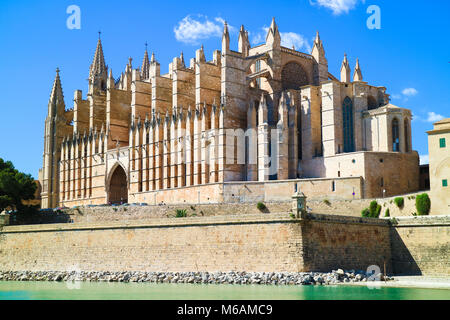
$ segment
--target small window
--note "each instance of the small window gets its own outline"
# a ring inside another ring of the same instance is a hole
[[[448,187],[448,181],[449,180],[445,179],[443,180],[442,181],[442,186],[444,187]]]
[[[440,148],[445,148],[446,146],[446,142],[445,138],[442,138],[439,140]]]
[[[352,159],[352,163],[356,163],[356,160],[354,159]]]
[[[332,181],[332,192],[335,192],[336,190],[335,181]]]
[[[380,182],[380,186],[383,187],[384,187],[384,179],[385,178],[381,177]]]
[[[257,72],[261,71],[261,61],[259,60],[258,59],[255,63],[255,72]]]
[[[382,159],[378,160],[381,162],[379,163],[383,163],[384,160]]]

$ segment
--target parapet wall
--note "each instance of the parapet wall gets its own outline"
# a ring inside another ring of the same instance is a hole
[[[4,227],[0,234],[0,270],[59,271],[75,270],[92,271],[233,271],[275,272],[328,271],[339,268],[366,270],[369,265],[381,265],[390,258],[389,237],[389,229],[387,221],[344,217],[328,217],[315,215],[306,220],[293,219],[286,214],[272,214],[268,215],[224,216],[176,219],[155,219],[150,222],[67,224]]]
[[[304,194],[310,198],[351,199],[359,199],[363,198],[362,189],[362,177],[349,177],[351,178],[321,179],[323,178],[311,179],[283,180],[260,182],[254,181],[234,182],[214,183],[202,185],[168,189],[147,192],[131,193],[127,202],[134,203],[141,202],[154,205],[162,203],[172,204],[203,204],[226,203],[247,203],[261,201],[271,202],[284,201],[289,201],[297,186]]]
[[[87,207],[83,206],[72,209],[62,210],[76,223],[111,221],[128,221],[145,220],[159,218],[174,217],[177,209],[184,209],[189,217],[194,216],[201,217],[223,215],[235,215],[237,212],[240,215],[267,213],[285,213],[290,211],[292,207],[292,199],[286,197],[285,201],[262,201],[266,207],[263,211],[259,210],[256,202],[247,202],[188,204],[184,203],[180,204],[151,205],[147,206],[125,206],[111,207],[107,206],[91,207]],[[307,205],[311,212],[323,214],[360,217],[363,209],[368,208],[372,199],[359,199],[347,200],[327,198],[322,200],[311,200],[308,196]],[[415,203],[415,199],[418,193],[412,194],[404,195],[404,205],[400,210],[394,202],[394,197],[390,198],[376,199],[382,208],[380,217],[384,217],[386,210],[390,209],[390,217],[412,216],[412,213],[416,212]],[[240,195],[236,192],[234,201],[242,196],[242,201],[247,201],[250,196],[242,194]],[[278,189],[288,188],[285,183],[281,183]],[[273,195],[276,196],[276,188],[272,187]],[[232,184],[233,188],[240,184]],[[247,185],[242,182],[241,187]],[[58,223],[57,219],[53,223]]]

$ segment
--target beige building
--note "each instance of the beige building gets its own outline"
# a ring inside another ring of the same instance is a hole
[[[428,134],[429,160],[431,201],[431,212],[434,214],[450,214],[450,188],[449,184],[450,180],[450,117],[434,123],[434,129],[427,132]]]
[[[231,49],[228,28],[225,23],[221,50],[214,51],[212,60],[207,60],[202,46],[187,64],[182,53],[169,64],[168,73],[161,74],[160,66],[154,54],[149,57],[146,49],[141,68],[134,68],[130,57],[123,73],[115,80],[111,69],[107,69],[100,38],[89,73],[89,89],[85,99],[80,90],[75,91],[73,108],[66,110],[58,70],[51,94],[45,129],[44,161],[40,176],[42,184],[42,207],[127,202],[219,202],[245,193],[257,196],[282,190],[289,198],[293,191],[276,187],[276,182],[305,178],[304,190],[344,198],[389,196],[418,190],[419,156],[411,147],[411,111],[391,105],[385,88],[364,83],[359,60],[352,75],[346,55],[343,60],[339,79],[329,73],[324,45],[317,32],[311,54],[281,46],[280,32],[273,19],[264,44],[251,48],[247,31],[241,26],[238,42],[238,52]]]

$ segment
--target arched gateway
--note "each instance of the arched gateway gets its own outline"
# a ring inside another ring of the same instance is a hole
[[[128,197],[127,178],[126,174],[122,166],[118,165],[114,170],[111,176],[109,187],[108,197],[110,204],[120,204],[128,202]]]

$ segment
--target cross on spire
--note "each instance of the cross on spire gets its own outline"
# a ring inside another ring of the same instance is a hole
[[[99,40],[101,37],[101,31],[98,31],[99,36]]]

